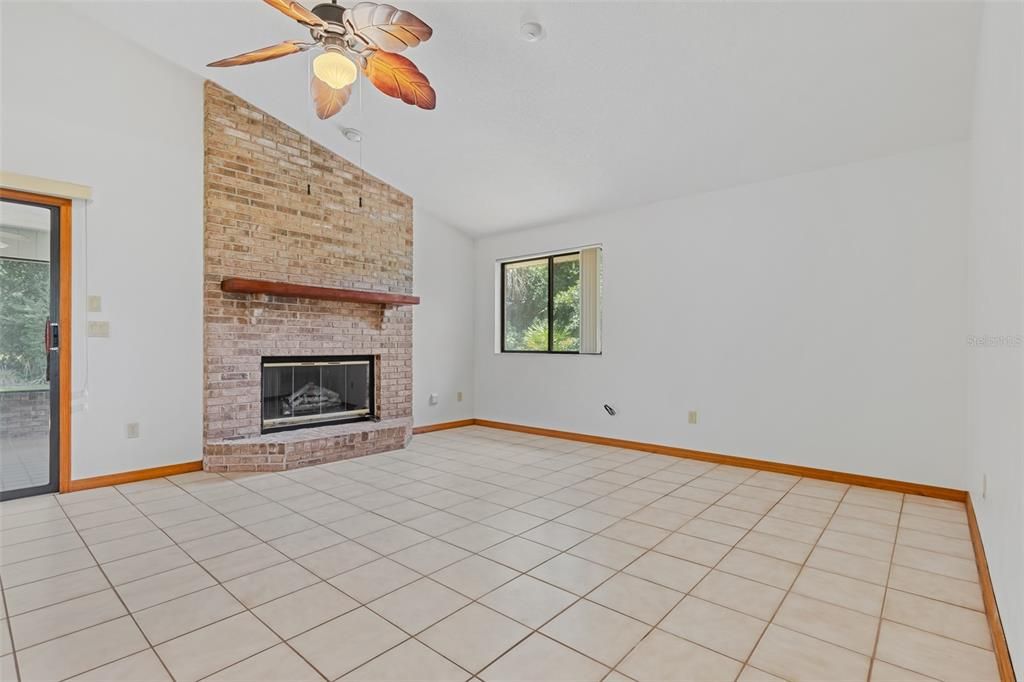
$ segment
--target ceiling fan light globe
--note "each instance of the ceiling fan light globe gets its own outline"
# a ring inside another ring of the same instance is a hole
[[[316,57],[313,61],[313,69],[315,76],[334,89],[341,89],[351,84],[356,80],[358,71],[355,64],[343,54],[334,50],[328,50]]]

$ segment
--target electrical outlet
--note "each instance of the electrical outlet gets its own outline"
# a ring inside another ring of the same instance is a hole
[[[462,391],[458,391],[457,394],[457,402],[462,402],[463,400],[463,393]]]
[[[429,404],[432,405],[437,405],[439,401],[439,394],[435,393],[431,393],[429,396]]]
[[[139,438],[139,423],[135,422],[125,424],[125,432],[126,438],[132,439]]]
[[[102,301],[100,296],[91,295],[87,297],[87,312],[102,312]]]
[[[89,321],[87,332],[89,337],[96,338],[108,338],[110,335],[110,324],[106,321]]]
[[[981,495],[983,499],[987,498],[987,474],[983,474],[982,481],[982,491]]]
[[[698,423],[698,411],[689,411],[688,416],[688,423],[692,425]]]

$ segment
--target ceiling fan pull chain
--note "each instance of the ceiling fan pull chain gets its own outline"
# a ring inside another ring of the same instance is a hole
[[[359,208],[363,208],[363,200],[362,191],[365,186],[365,169],[363,159],[363,139],[361,135],[358,142],[359,164],[361,176],[359,201],[358,202]],[[358,81],[359,107],[359,125],[363,127],[364,119],[364,105],[363,80],[361,77]]]

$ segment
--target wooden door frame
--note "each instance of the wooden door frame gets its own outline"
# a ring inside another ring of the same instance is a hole
[[[10,199],[59,208],[59,284],[58,321],[60,333],[58,361],[59,386],[58,390],[59,456],[58,488],[60,492],[70,491],[71,477],[71,370],[72,336],[71,315],[72,311],[71,244],[72,201],[67,198],[45,195],[0,187],[0,199]]]

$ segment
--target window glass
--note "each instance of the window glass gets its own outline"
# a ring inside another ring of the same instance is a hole
[[[552,295],[553,299],[552,350],[559,352],[579,352],[580,348],[580,258],[578,253],[553,257],[552,269],[553,289]]]
[[[504,298],[503,302],[504,318],[504,351],[548,351],[548,307],[549,281],[548,272],[549,262],[547,258],[504,264]]]

